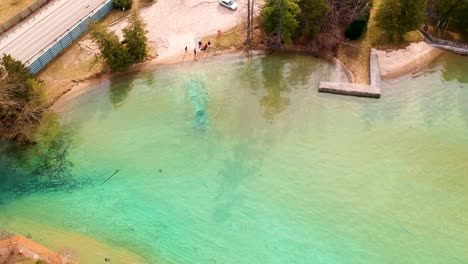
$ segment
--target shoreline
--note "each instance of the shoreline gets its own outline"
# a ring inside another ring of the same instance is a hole
[[[147,72],[162,66],[184,65],[185,64],[198,63],[193,60],[192,54],[187,56],[184,52],[161,59],[155,58],[136,64],[122,72],[110,72],[104,71],[86,78],[82,80],[74,81],[60,94],[52,99],[48,105],[48,108],[54,111],[62,107],[64,103],[68,102],[74,98],[83,94],[92,86],[106,80],[122,76]],[[268,49],[262,48],[258,48],[250,50],[238,49],[223,49],[210,51],[202,57],[198,59],[198,61],[215,59],[220,56],[241,56],[250,51],[253,56],[268,54],[267,53]],[[354,82],[354,77],[351,71],[339,59],[335,58],[331,60],[319,57],[314,53],[306,51],[301,48],[295,48],[280,51],[284,53],[296,53],[315,57],[327,61],[333,65],[339,70],[344,72],[349,82]]]
[[[413,43],[407,48],[387,52],[382,50],[376,51],[381,69],[381,76],[383,80],[393,79],[413,73],[426,67],[444,53],[444,51],[430,46],[424,42]],[[54,110],[58,109],[61,105],[86,92],[90,86],[106,80],[121,76],[146,72],[153,70],[161,66],[176,65],[180,65],[190,63],[196,63],[190,53],[181,52],[177,54],[163,58],[154,58],[135,65],[124,71],[120,72],[110,72],[104,71],[84,79],[72,82],[69,87],[66,87],[62,93],[52,99],[48,106],[49,109]],[[239,56],[246,52],[246,50],[240,49],[223,49],[210,51],[208,53],[200,55],[198,61],[202,60],[213,59],[219,56]],[[327,60],[345,73],[351,83],[355,83],[355,78],[350,70],[337,57],[331,60]],[[294,52],[317,57],[314,53],[307,52],[302,47],[288,49],[283,52]],[[260,49],[251,50],[253,55],[259,55],[266,54],[267,49]]]
[[[411,43],[407,48],[389,51],[379,50],[376,51],[381,69],[381,76],[383,80],[393,79],[416,72],[426,67],[442,55],[446,51],[432,47],[425,42],[419,42],[415,43]]]
[[[35,243],[45,248],[40,253],[44,254],[46,249],[66,259],[72,263],[97,263],[104,262],[104,258],[108,258],[114,260],[119,260],[125,263],[148,263],[147,256],[132,250],[127,247],[110,242],[89,234],[65,229],[63,227],[50,225],[46,223],[41,223],[21,217],[14,216],[12,224],[8,226],[8,230],[18,235],[26,235],[28,234],[32,236],[31,240]],[[63,262],[53,262],[56,263],[65,263]]]
[[[148,72],[162,66],[181,65],[195,63],[192,56],[188,56],[184,53],[179,53],[179,54],[160,59],[156,58],[134,65],[126,70],[121,72],[103,72],[82,80],[76,81],[68,87],[66,88],[64,92],[52,99],[48,106],[49,109],[56,110],[60,108],[64,103],[68,102],[74,98],[87,92],[91,86],[106,80],[122,76]],[[220,56],[240,56],[244,54],[246,50],[236,49],[225,49],[223,50],[213,50],[203,56],[198,57],[198,61],[215,59]],[[252,55],[264,55],[266,50],[262,49],[251,50]]]

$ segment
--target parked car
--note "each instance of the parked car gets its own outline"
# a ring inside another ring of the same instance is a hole
[[[234,11],[237,10],[237,3],[233,0],[218,0],[220,5],[225,7]]]

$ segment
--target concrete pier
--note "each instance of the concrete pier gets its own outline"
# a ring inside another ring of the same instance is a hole
[[[381,73],[379,64],[377,56],[374,49],[372,50],[370,56],[370,85],[349,83],[331,82],[320,82],[318,91],[320,92],[337,94],[354,96],[374,98],[380,98],[381,94]]]
[[[371,85],[360,84],[346,83],[324,82],[320,82],[319,88],[319,92],[347,95],[362,97],[380,98],[381,94],[380,89]]]

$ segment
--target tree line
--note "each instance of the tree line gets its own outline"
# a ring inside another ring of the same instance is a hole
[[[273,35],[272,45],[277,48],[281,48],[285,45],[291,45],[294,40],[301,40],[312,41],[313,46],[320,50],[326,49],[332,51],[336,46],[340,42],[344,39],[344,33],[348,27],[353,21],[366,16],[370,8],[371,0],[267,0],[261,13],[261,19],[264,29],[267,34]]]
[[[433,23],[438,27],[450,24],[455,28],[468,32],[468,0],[382,0],[378,2],[369,0],[266,0],[261,15],[262,24],[266,33],[272,36],[273,44],[276,48],[280,48],[284,45],[290,45],[294,41],[307,40],[318,50],[330,50],[346,38],[358,38],[366,26],[369,15],[370,8],[376,8],[375,20],[378,27],[384,34],[385,40],[392,42],[401,41],[405,33],[423,27],[424,23]]]
[[[427,22],[431,22],[434,26],[440,29],[445,29],[450,27],[468,34],[468,0],[428,0],[426,13],[428,14]]]

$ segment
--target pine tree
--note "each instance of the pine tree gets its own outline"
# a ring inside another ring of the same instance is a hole
[[[129,25],[123,29],[124,42],[127,47],[130,56],[134,62],[138,62],[143,61],[147,54],[147,41],[145,25],[137,11],[133,11],[129,18]]]
[[[119,71],[123,70],[127,68],[131,65],[133,61],[126,46],[121,43],[115,33],[107,31],[108,30],[96,24],[92,24],[91,27],[91,34],[92,38],[96,41],[99,47],[102,56],[106,61],[109,65],[113,71]]]
[[[130,0],[114,0],[113,2],[114,8],[121,9],[123,10],[131,8],[132,4],[132,1]]]
[[[421,26],[424,16],[424,12],[426,5],[426,0],[384,0],[382,4],[380,5],[376,15],[376,22],[378,27],[381,28],[390,40],[401,40],[404,34],[408,32],[416,29]]]
[[[292,42],[292,38],[297,36],[299,27],[299,16],[301,11],[298,5],[298,0],[267,0],[264,6],[262,13],[262,20],[265,30],[269,34],[275,32],[278,38],[277,45],[281,46],[281,40],[289,46]]]
[[[302,30],[305,35],[309,37],[312,37],[318,33],[319,33],[325,16],[330,8],[329,4],[327,0],[301,0],[299,4],[301,9],[301,14]]]
[[[436,0],[435,10],[439,18],[439,24],[443,24],[447,26],[452,25],[459,29],[464,30],[462,31],[468,32],[468,0]]]

